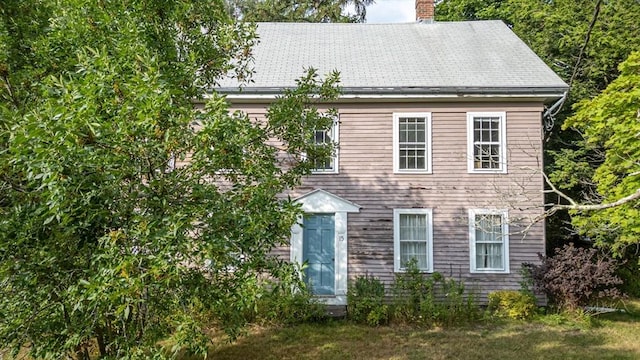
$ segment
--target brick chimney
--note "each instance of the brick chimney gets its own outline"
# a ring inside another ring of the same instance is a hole
[[[434,18],[435,6],[435,0],[415,0],[416,21],[421,22],[433,22]]]

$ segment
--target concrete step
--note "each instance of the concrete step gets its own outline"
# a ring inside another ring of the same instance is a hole
[[[326,307],[325,308],[328,316],[334,318],[345,318],[347,315],[347,307],[344,305],[326,305]]]

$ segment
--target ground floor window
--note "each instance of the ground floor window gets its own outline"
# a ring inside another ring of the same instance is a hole
[[[417,265],[420,270],[427,272],[433,271],[432,248],[432,209],[394,209],[394,271],[402,271],[406,269],[406,265],[414,258]]]
[[[507,210],[469,209],[469,227],[470,249],[471,272],[482,272],[505,273],[509,272],[508,246],[509,240],[508,229]]]

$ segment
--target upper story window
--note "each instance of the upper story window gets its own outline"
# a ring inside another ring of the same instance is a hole
[[[393,139],[394,173],[431,173],[431,113],[393,113]]]
[[[492,273],[508,273],[509,269],[508,246],[509,246],[508,223],[507,210],[469,209],[469,228],[470,248],[471,272]]]
[[[339,141],[339,120],[335,118],[332,128],[328,130],[318,130],[314,131],[314,142],[319,146],[335,146]],[[312,172],[313,174],[322,173],[338,173],[338,149],[337,146],[334,150],[333,155],[325,158],[314,159],[314,166]]]
[[[432,209],[394,209],[394,269],[396,272],[405,270],[407,265],[411,260],[415,260],[418,269],[428,272],[433,272],[432,239]]]
[[[467,114],[468,150],[468,172],[473,173],[484,173],[489,172],[506,173],[506,116],[505,112],[472,112]]]

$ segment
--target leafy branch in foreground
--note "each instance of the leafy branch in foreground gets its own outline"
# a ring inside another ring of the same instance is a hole
[[[205,355],[210,338],[205,331],[210,321],[234,336],[245,322],[244,313],[255,301],[258,274],[282,274],[287,265],[269,256],[271,249],[286,239],[300,209],[279,194],[298,183],[313,164],[298,155],[305,152],[324,157],[332,148],[317,149],[310,140],[315,129],[329,129],[333,116],[316,112],[315,104],[336,99],[338,75],[333,73],[323,82],[313,70],[299,80],[298,87],[278,98],[264,123],[255,122],[242,113],[230,114],[225,98],[213,93],[202,109],[195,102],[224,74],[246,75],[246,58],[254,41],[253,28],[228,19],[222,2],[165,1],[105,2],[66,0],[54,4],[34,3],[46,16],[25,19],[32,14],[21,1],[7,4],[15,8],[0,13],[0,33],[10,38],[31,29],[36,32],[21,43],[9,42],[0,47],[0,61],[6,86],[0,88],[1,142],[0,267],[0,349],[27,350],[33,358],[90,358],[92,349],[102,358],[169,358],[182,349]],[[287,167],[280,166],[283,151],[291,156]],[[165,350],[159,341],[169,339],[173,347]],[[268,144],[266,139],[280,141],[279,150]]]

